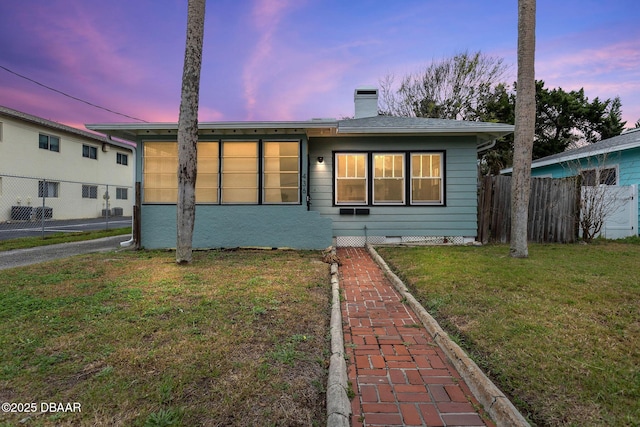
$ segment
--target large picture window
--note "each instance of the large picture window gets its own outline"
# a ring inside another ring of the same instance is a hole
[[[359,153],[338,153],[335,158],[336,166],[336,204],[367,204],[368,200],[367,195],[367,154]]]
[[[335,153],[334,161],[335,167],[335,205],[444,205],[444,152],[400,152],[394,153],[372,152],[370,153]]]

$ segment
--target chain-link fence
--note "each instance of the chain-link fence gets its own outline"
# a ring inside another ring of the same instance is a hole
[[[6,175],[0,174],[0,239],[19,237],[64,231],[80,231],[115,228],[130,226],[134,200],[133,187],[125,185],[57,180],[52,179]]]

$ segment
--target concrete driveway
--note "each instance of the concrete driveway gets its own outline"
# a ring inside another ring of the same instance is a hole
[[[127,234],[99,239],[61,244],[42,246],[32,248],[6,251],[0,252],[0,270],[28,265],[81,254],[85,253],[114,251],[122,248],[119,243],[130,240],[131,236]]]

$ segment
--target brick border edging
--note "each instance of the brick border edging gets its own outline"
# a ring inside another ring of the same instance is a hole
[[[408,304],[419,318],[433,339],[443,351],[465,381],[476,398],[483,406],[498,426],[530,427],[530,425],[510,401],[481,370],[477,365],[449,336],[440,326],[437,322],[412,295],[404,283],[391,270],[372,245],[366,244],[366,248],[376,263],[380,266],[395,288],[406,300]]]
[[[331,354],[326,393],[327,419],[327,427],[350,427],[351,402],[348,396],[348,382],[347,369],[345,357],[342,320],[338,271],[338,263],[333,261],[330,268],[332,291],[332,298],[330,328],[331,344]],[[331,247],[332,259],[337,260],[335,247]]]

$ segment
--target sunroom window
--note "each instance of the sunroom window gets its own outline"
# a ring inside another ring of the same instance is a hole
[[[236,142],[224,141],[223,146],[222,173],[222,203],[258,203],[258,142]]]
[[[157,203],[176,203],[178,191],[177,171],[178,167],[178,159],[177,142],[146,142],[144,146],[144,160],[143,164],[144,186],[144,202]],[[198,142],[198,168],[196,184],[196,202],[211,203],[216,203],[218,199],[218,142]]]
[[[167,203],[177,203],[177,176],[178,160],[177,143],[173,142],[145,142],[144,147],[143,177],[144,183],[144,202]]]
[[[263,199],[265,203],[299,203],[299,146],[298,142],[277,142],[269,141],[264,143],[264,186]]]

